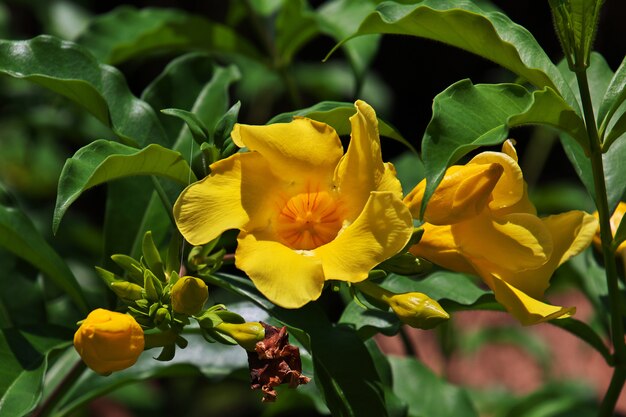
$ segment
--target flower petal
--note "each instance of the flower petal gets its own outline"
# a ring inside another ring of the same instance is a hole
[[[523,175],[521,169],[515,160],[505,153],[499,152],[482,152],[474,157],[468,164],[491,164],[495,163],[499,164],[504,168],[504,172],[497,183],[492,193],[493,198],[489,205],[492,210],[500,209],[501,208],[511,206],[518,202],[524,196],[524,184]]]
[[[359,282],[367,278],[369,272],[374,266],[398,253],[406,245],[412,234],[413,228],[411,215],[407,207],[392,192],[372,192],[360,216],[331,242],[312,251],[322,260],[325,278],[350,282]]]
[[[277,185],[277,181],[272,175],[268,175],[269,168],[263,157],[254,151],[247,153],[239,153],[211,165],[211,174],[202,180],[189,186],[181,193],[174,206],[174,215],[178,228],[187,241],[194,245],[207,243],[229,229],[238,229],[246,227],[252,229],[266,226],[273,214],[269,197]]]
[[[276,305],[286,308],[298,308],[320,296],[324,283],[324,276],[320,259],[305,252],[299,253],[277,242],[270,240],[265,240],[263,235],[241,232],[238,238],[238,245],[235,256],[236,266],[247,274],[260,292]]]
[[[472,266],[461,253],[455,241],[451,230],[451,226],[437,226],[426,223],[423,226],[424,230],[424,234],[419,242],[411,247],[410,252],[414,255],[426,259],[435,264],[447,269],[454,271],[472,274],[477,274]]]
[[[492,216],[489,210],[485,210],[481,215],[475,217],[471,220],[452,225],[451,230],[460,252],[472,263],[476,261],[484,260],[499,267],[515,272],[527,269],[533,269],[545,264],[549,259],[553,251],[552,237],[549,231],[538,217],[524,213],[516,213],[498,217]]]
[[[400,182],[395,177],[395,170],[390,166],[383,165],[378,128],[378,121],[374,109],[364,102],[359,100],[354,104],[358,112],[350,118],[351,126],[351,140],[346,153],[340,161],[335,172],[335,182],[339,188],[339,192],[347,196],[345,203],[348,213],[348,218],[351,222],[360,214],[372,191],[390,191],[396,193],[399,199],[402,193]]]
[[[507,311],[524,325],[531,325],[558,318],[564,318],[572,316],[575,312],[575,307],[562,307],[550,305],[537,300],[529,296],[520,290],[500,279],[493,277],[493,289],[497,301],[505,307]]]
[[[291,122],[259,126],[236,124],[231,134],[234,142],[241,147],[246,146],[249,150],[259,152],[268,162],[275,175],[280,177],[296,180],[313,175],[326,177],[330,181],[335,168],[343,153],[343,149],[339,138],[334,129],[327,124],[301,117],[297,117]]]

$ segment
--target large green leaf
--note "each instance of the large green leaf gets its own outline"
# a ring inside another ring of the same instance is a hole
[[[530,33],[524,28],[514,23],[504,14],[497,12],[485,12],[469,0],[426,0],[415,4],[401,4],[393,2],[387,2],[380,4],[376,12],[369,15],[363,22],[353,37],[368,34],[395,34],[417,36],[443,42],[486,58],[514,72],[539,88],[550,87],[561,94],[570,105],[578,112],[571,90],[549,58]]]
[[[607,127],[608,123],[622,103],[626,100],[626,56],[610,81],[610,83],[604,95],[597,114],[598,125]]]
[[[312,355],[315,369],[314,381],[322,393],[333,416],[386,416],[387,412],[384,402],[381,378],[377,371],[372,358],[354,329],[344,326],[333,326],[317,304],[311,303],[297,310],[287,310],[274,306],[259,293],[250,280],[232,275],[217,274],[213,277],[209,277],[209,282],[245,297],[266,310],[276,319],[288,326],[290,333],[297,338]]]
[[[349,119],[357,111],[352,103],[325,101],[310,107],[278,115],[271,119],[267,124],[278,123],[286,123],[291,121],[294,116],[304,116],[327,124],[333,127],[339,135],[348,135],[351,131]],[[379,129],[380,135],[396,140],[403,144],[413,151],[416,151],[411,144],[394,128],[379,118]]]
[[[48,36],[39,36],[30,40],[22,41],[14,41],[0,40],[0,72],[16,78],[28,79],[70,99],[86,110],[111,129],[123,141],[134,146],[144,146],[150,143],[167,144],[167,138],[152,108],[144,102],[132,95],[122,74],[116,68],[99,64],[90,53],[78,45]]]
[[[318,30],[314,14],[307,2],[303,0],[293,0],[289,1],[284,1],[276,17],[275,26],[276,33],[274,46],[276,50],[277,60],[274,65],[278,68],[284,67],[290,64],[295,54],[318,33]]]
[[[423,205],[425,205],[444,174],[446,168],[471,151],[481,146],[501,144],[508,136],[509,128],[527,124],[544,124],[560,129],[577,139],[581,152],[586,141],[584,123],[571,107],[550,88],[531,93],[522,86],[515,84],[488,84],[474,85],[468,80],[463,80],[454,84],[435,97],[433,105],[433,115],[424,135],[422,143],[422,158],[425,164],[427,184]]]
[[[88,48],[101,62],[116,64],[157,51],[175,51],[198,50],[225,53],[242,53],[249,56],[260,57],[259,53],[246,39],[241,37],[234,29],[219,23],[208,20],[202,17],[188,14],[181,10],[149,8],[138,10],[129,6],[122,6],[93,20],[76,42]]]
[[[118,143],[104,140],[97,140],[77,151],[75,155],[67,160],[60,177],[57,198],[53,220],[53,230],[56,231],[64,214],[72,203],[85,191],[97,185],[124,177],[142,175],[153,175],[165,177],[185,185],[196,179],[186,161],[179,153],[155,144],[149,145],[141,150]]]
[[[37,230],[29,218],[17,208],[0,205],[0,245],[11,252],[27,261],[40,270],[60,288],[64,290],[73,301],[82,313],[86,313],[89,309],[83,293],[76,279],[64,261],[57,253],[45,240]]]
[[[48,366],[48,355],[53,351],[69,345],[71,338],[72,332],[67,329],[46,324],[22,329],[12,328],[5,328],[0,330],[0,361],[2,365],[0,369],[0,415],[4,416],[19,417],[27,415],[39,402],[42,392],[44,375]]]
[[[408,417],[477,417],[478,414],[465,391],[448,383],[437,376],[421,362],[413,358],[404,358],[389,356],[393,374],[394,386],[394,392],[409,405]]]

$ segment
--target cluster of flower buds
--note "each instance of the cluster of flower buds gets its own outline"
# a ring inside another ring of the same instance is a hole
[[[171,261],[163,261],[154,243],[150,231],[144,237],[142,249],[143,255],[140,260],[124,255],[113,255],[112,260],[124,270],[124,276],[97,267],[98,274],[118,297],[126,313],[97,309],[91,312],[85,320],[81,321],[74,338],[75,348],[87,366],[103,375],[125,369],[135,364],[143,350],[158,347],[163,348],[157,360],[170,361],[175,355],[176,347],[183,348],[189,343],[182,335],[185,326],[190,325],[192,320],[197,321],[202,335],[207,341],[240,346],[248,351],[251,367],[264,363],[276,367],[275,371],[266,371],[260,379],[258,370],[253,373],[252,380],[253,388],[263,389],[265,401],[275,398],[274,386],[284,383],[294,386],[308,382],[308,378],[302,376],[298,348],[288,344],[285,328],[279,329],[260,322],[248,322],[241,316],[228,310],[223,304],[206,307],[209,293],[207,285],[202,279],[191,276],[180,276],[174,269]],[[276,346],[274,334],[281,331],[280,347],[281,355],[271,358],[265,355],[268,346]],[[214,245],[209,248],[195,248],[203,253],[192,253],[189,260],[209,258]],[[219,253],[215,264],[207,265],[208,260],[199,267],[205,274],[220,263],[223,253]],[[271,330],[266,336],[266,328]],[[178,253],[177,247],[172,251]]]

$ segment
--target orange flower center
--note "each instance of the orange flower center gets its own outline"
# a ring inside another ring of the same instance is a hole
[[[290,198],[283,206],[278,217],[276,228],[277,234],[283,242],[292,249],[303,250],[313,249],[332,241],[337,235],[342,226],[342,220],[340,214],[339,206],[333,197],[324,191],[297,194]]]

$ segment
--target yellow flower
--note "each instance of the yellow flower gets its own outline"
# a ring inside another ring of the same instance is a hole
[[[471,186],[469,195],[448,194],[438,197],[439,187],[432,198],[439,207],[464,205],[472,210],[448,216],[433,213],[438,224],[431,224],[429,214],[431,209],[429,202],[425,215],[424,234],[420,242],[411,248],[412,253],[448,269],[479,275],[494,292],[496,299],[523,324],[528,325],[556,318],[569,317],[576,309],[553,306],[539,301],[549,285],[549,280],[556,268],[588,246],[597,227],[597,221],[593,216],[581,211],[572,211],[543,218],[537,216],[535,207],[528,198],[526,187],[513,145],[509,140],[503,144],[502,152],[483,152],[476,156],[464,167],[449,167],[443,182],[446,189],[454,189],[454,181],[467,181],[470,177],[472,182],[490,186]],[[419,213],[424,187],[421,183],[405,200],[414,215]],[[451,177],[448,173],[474,172],[487,177],[482,180],[469,176]],[[493,185],[493,175],[498,172],[499,177]],[[491,187],[491,191],[485,199],[484,191]],[[501,166],[502,170],[493,168],[494,164]]]
[[[82,323],[74,336],[74,344],[75,348],[87,366],[100,374],[109,374],[132,366],[137,360],[144,348],[144,335],[142,329],[132,316],[103,309],[97,309],[92,311]]]
[[[186,314],[192,316],[201,312],[204,305],[208,298],[208,288],[203,280],[190,276],[185,276],[178,279],[172,287],[171,294],[171,301],[173,310],[178,313]]]
[[[626,213],[626,202],[619,202],[619,203],[612,215],[610,219],[610,223],[611,235],[614,236],[623,218]],[[602,250],[601,247],[600,228],[598,227],[594,235],[593,240],[594,246],[600,251]],[[623,241],[617,248],[615,253],[621,256],[626,248],[626,241]],[[598,213],[597,210],[594,214],[594,217],[598,218]]]
[[[247,147],[249,152],[239,153],[211,165],[211,175],[183,190],[174,207],[174,214],[181,233],[191,244],[200,245],[208,242],[229,229],[240,229],[235,257],[237,267],[246,273],[265,296],[276,304],[286,308],[297,308],[319,297],[326,280],[358,282],[366,279],[371,268],[399,252],[408,241],[413,230],[410,212],[402,202],[401,187],[392,165],[382,162],[377,120],[374,110],[364,101],[356,101],[356,113],[350,120],[352,129],[351,140],[345,155],[338,135],[329,125],[297,116],[292,122],[262,126],[235,125],[232,134],[233,141],[240,147]]]

